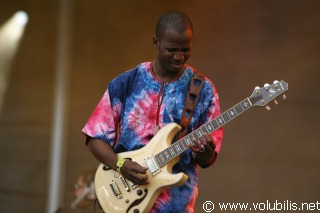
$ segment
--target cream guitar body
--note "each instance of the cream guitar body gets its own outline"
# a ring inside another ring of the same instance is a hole
[[[106,213],[112,212],[113,213],[121,212],[136,213],[149,212],[158,196],[164,189],[178,186],[184,183],[189,178],[184,173],[172,174],[171,171],[174,164],[179,161],[179,156],[177,156],[159,170],[153,172],[153,175],[149,169],[147,172],[149,184],[144,186],[144,185],[137,186],[126,180],[118,173],[102,164],[98,167],[95,178],[96,193],[101,206]],[[172,139],[174,136],[180,129],[179,125],[172,123],[159,130],[159,131],[148,144],[139,150],[121,153],[118,153],[121,157],[130,159],[148,168],[152,162],[148,164],[148,158],[150,159],[157,154],[160,150],[164,150],[170,147]]]

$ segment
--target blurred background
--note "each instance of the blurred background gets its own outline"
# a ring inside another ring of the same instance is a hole
[[[320,144],[319,121],[320,92],[318,88],[320,63],[320,0],[205,0],[199,1],[179,0],[173,1],[75,0],[0,0],[0,212],[12,213],[33,212],[53,212],[61,208],[63,212],[93,212],[93,206],[74,210],[70,206],[75,199],[74,186],[81,170],[95,168],[99,164],[86,148],[81,130],[105,91],[109,82],[112,78],[144,61],[154,60],[155,54],[152,39],[157,18],[166,10],[177,9],[186,12],[193,21],[194,29],[193,51],[189,63],[214,81],[218,89],[223,112],[250,95],[255,87],[281,79],[289,83],[289,90],[285,101],[279,100],[279,106],[271,105],[271,112],[259,107],[253,108],[225,126],[225,135],[221,151],[215,165],[207,169],[199,169],[200,183],[199,195],[196,205],[196,212],[204,212],[202,204],[206,201],[212,201],[215,205],[215,212],[219,212],[218,202],[264,203],[268,202],[315,203],[320,199]],[[8,25],[16,27],[8,31]]]

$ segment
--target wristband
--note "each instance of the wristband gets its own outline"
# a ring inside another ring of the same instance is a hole
[[[124,163],[127,159],[121,158],[123,157],[118,156],[118,160],[116,165],[117,167],[116,171],[120,174],[121,174],[121,169]]]

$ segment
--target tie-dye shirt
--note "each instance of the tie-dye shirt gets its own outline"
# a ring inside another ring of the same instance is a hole
[[[106,91],[82,131],[88,137],[98,138],[113,146],[116,153],[139,149],[149,142],[154,134],[154,129],[156,122],[161,127],[173,122],[180,124],[186,97],[190,82],[194,73],[194,69],[188,65],[185,66],[185,70],[177,80],[165,84],[159,81],[152,73],[152,62],[146,62],[140,64],[135,68],[120,75],[111,81]],[[190,213],[194,212],[194,206],[196,198],[198,194],[198,186],[197,165],[194,161],[194,156],[190,150],[187,150],[181,154],[180,161],[173,167],[172,172],[175,173],[183,172],[189,176],[188,180],[182,185],[162,192],[157,199],[151,212],[155,212],[178,213],[176,212]],[[218,95],[214,85],[209,79],[205,78],[205,82],[201,91],[199,100],[188,128],[190,132],[196,129],[207,122],[220,115],[220,109]],[[210,135],[216,142],[216,153],[219,153],[223,135],[223,131],[221,127]]]

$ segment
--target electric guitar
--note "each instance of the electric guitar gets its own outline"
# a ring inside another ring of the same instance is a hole
[[[122,175],[103,164],[100,164],[96,172],[95,179],[95,188],[97,197],[101,206],[106,213],[136,213],[149,212],[158,196],[163,190],[181,185],[187,181],[188,177],[185,173],[171,174],[172,168],[179,160],[180,154],[187,150],[189,145],[193,143],[191,138],[200,138],[213,132],[239,115],[253,106],[265,106],[272,100],[282,94],[285,97],[284,93],[288,90],[288,84],[283,81],[276,81],[271,85],[265,84],[263,88],[256,87],[251,96],[245,99],[237,104],[214,119],[203,125],[194,131],[172,144],[171,142],[176,133],[182,128],[177,123],[171,123],[163,127],[159,131],[146,146],[138,150],[119,153],[119,156],[135,161],[141,165],[148,168],[147,172],[149,184],[145,185],[137,185],[125,179]]]

